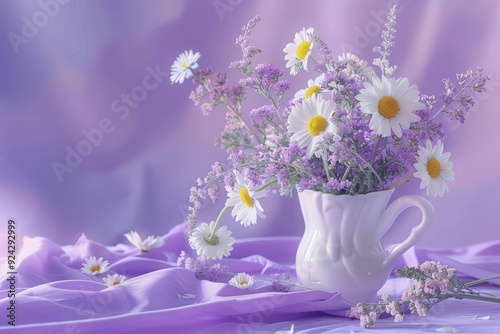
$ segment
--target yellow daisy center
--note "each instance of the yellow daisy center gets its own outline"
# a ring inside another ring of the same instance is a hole
[[[320,86],[315,85],[308,88],[305,93],[305,97],[306,99],[310,99],[313,94],[316,94],[320,92],[321,90]]]
[[[181,66],[184,68],[188,68],[186,67],[188,66],[186,61],[184,61]]]
[[[322,116],[320,115],[315,115],[309,119],[307,126],[308,130],[312,136],[317,136],[327,128],[328,124],[327,120]]]
[[[113,286],[119,285],[121,283],[119,282],[115,282],[114,281]]]
[[[249,283],[247,281],[242,281],[239,283],[241,286],[246,285]]]
[[[438,160],[437,159],[433,157],[428,160],[427,167],[428,174],[433,178],[437,178],[440,174],[442,168]]]
[[[91,268],[91,272],[99,272],[100,270],[100,266],[95,266]]]
[[[303,41],[303,42],[299,44],[296,51],[296,55],[298,59],[303,60],[304,60],[310,50],[310,45],[312,44],[308,41]]]
[[[378,107],[378,112],[383,116],[388,119],[394,118],[398,113],[400,108],[399,109],[399,104],[397,100],[393,97],[391,96],[384,96],[379,100]]]
[[[254,199],[250,196],[247,188],[245,187],[244,187],[240,190],[239,194],[242,201],[247,207],[253,207],[254,205]]]

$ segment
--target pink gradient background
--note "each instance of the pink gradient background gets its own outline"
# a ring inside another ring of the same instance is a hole
[[[359,56],[370,61],[375,54],[370,49],[379,43],[377,13],[388,8],[388,1],[236,1],[220,0],[231,8],[219,16],[212,1],[191,0],[99,1],[74,0],[60,6],[57,12],[16,54],[7,36],[11,32],[20,34],[24,17],[30,18],[42,9],[37,1],[11,1],[0,1],[0,208],[1,234],[5,234],[7,218],[15,218],[20,235],[45,236],[61,243],[74,243],[81,233],[94,240],[107,244],[123,241],[123,233],[134,229],[143,234],[163,234],[184,220],[187,211],[189,188],[208,171],[212,162],[225,159],[225,155],[212,144],[223,127],[224,109],[217,109],[207,118],[187,99],[193,84],[171,85],[167,77],[122,121],[111,109],[112,102],[142,83],[148,66],[166,71],[180,52],[191,49],[201,52],[200,66],[210,66],[215,71],[227,71],[227,64],[240,58],[239,49],[233,42],[248,19],[258,13],[263,19],[252,35],[253,44],[265,50],[258,60],[271,63],[285,71],[283,48],[300,29],[312,26],[336,54],[354,46]],[[489,90],[463,126],[446,123],[445,150],[452,152],[456,181],[449,184],[450,193],[443,198],[429,198],[436,210],[436,223],[419,245],[430,247],[454,247],[500,238],[500,175],[499,171],[500,89],[500,3],[494,0],[456,1],[402,1],[397,26],[396,47],[391,59],[399,68],[399,76],[406,76],[425,93],[439,95],[442,89],[441,79],[478,65],[493,77]],[[237,236],[300,235],[304,228],[296,196],[291,199],[276,195],[263,202],[268,218],[252,228],[244,229],[231,221],[228,214],[226,221]],[[67,144],[73,148],[84,138],[82,131],[96,128],[103,118],[111,119],[115,128],[80,164],[60,182],[51,167],[52,161],[64,162]],[[409,209],[399,220],[387,237],[387,243],[401,240],[418,218],[416,210]],[[426,193],[418,188],[418,179],[397,188],[394,196]],[[214,220],[223,202],[205,208],[201,214],[203,220]],[[293,91],[298,90],[314,73],[299,73],[293,80]],[[265,102],[259,97],[247,100],[248,110]],[[359,31],[368,33],[365,47]]]

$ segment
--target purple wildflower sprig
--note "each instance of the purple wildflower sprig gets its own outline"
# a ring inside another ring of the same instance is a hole
[[[198,279],[205,279],[211,281],[217,281],[220,275],[226,272],[228,267],[220,264],[221,263],[212,263],[208,260],[201,256],[196,257],[192,257],[188,255],[185,251],[181,251],[180,255],[177,260],[177,267],[185,268],[192,271]]]
[[[286,91],[290,89],[290,80],[281,80],[283,73],[269,64],[265,63],[259,63],[251,74],[247,78],[239,80],[239,84],[243,87],[253,89],[256,93],[265,97],[273,105],[266,105],[251,111],[250,116],[254,118],[252,124],[264,138],[269,134],[286,133],[286,123],[284,119],[284,114],[281,110],[280,104]]]
[[[313,39],[314,43],[317,45],[317,49],[319,54],[319,60],[314,62],[314,70],[320,73],[324,73],[328,72],[330,68],[334,67],[334,62],[332,57],[332,53],[330,49],[326,43],[318,36],[314,34]]]
[[[197,225],[197,213],[202,207],[204,202],[209,198],[213,205],[218,199],[221,187],[223,184],[227,184],[231,182],[231,177],[232,173],[227,173],[227,165],[217,162],[212,165],[211,171],[203,179],[199,178],[197,180],[197,186],[190,187],[190,194],[189,201],[191,205],[188,208],[189,213],[187,217],[189,234],[191,235]],[[234,178],[232,182],[234,183]]]
[[[418,267],[404,267],[396,270],[395,275],[399,277],[407,278],[415,281],[402,295],[400,300],[394,300],[391,296],[386,294],[382,295],[380,303],[370,303],[362,302],[353,307],[347,312],[347,316],[359,319],[362,327],[368,328],[375,324],[375,323],[384,312],[394,317],[394,322],[400,322],[404,320],[406,313],[416,313],[420,316],[426,316],[432,307],[445,300],[450,299],[471,299],[490,302],[500,303],[500,298],[497,298],[484,295],[472,289],[471,286],[489,281],[500,277],[497,276],[465,283],[458,279],[456,269],[450,267],[433,261],[426,261]]]
[[[290,89],[290,82],[286,80],[280,80],[282,73],[268,64],[258,64],[253,71],[250,59],[262,51],[248,44],[251,31],[260,19],[257,15],[243,28],[244,34],[239,36],[235,42],[242,48],[243,60],[230,64],[230,69],[244,73],[248,78],[241,79],[238,86],[228,86],[226,75],[220,73],[212,74],[210,69],[195,70],[190,69],[194,76],[194,81],[197,86],[195,90],[191,92],[190,97],[197,106],[204,99],[209,100],[200,104],[204,115],[208,115],[216,106],[223,105],[227,108],[226,117],[226,125],[222,134],[215,144],[229,152],[234,147],[251,148],[256,144],[264,144],[269,133],[281,133],[286,132],[286,126],[279,105],[286,91]],[[245,89],[251,88],[256,92],[271,101],[274,109],[262,107],[251,115],[253,119],[249,123],[242,114],[242,102],[246,96]],[[273,121],[275,115],[279,121]]]
[[[477,93],[485,95],[487,82],[491,80],[491,77],[484,75],[482,68],[478,67],[474,72],[471,68],[464,73],[457,74],[456,78],[458,83],[458,86],[454,84],[448,79],[443,79],[445,90],[440,96],[443,104],[441,108],[432,118],[435,118],[442,113],[448,114],[450,118],[463,124],[469,112],[476,102],[476,98],[473,96]]]
[[[347,62],[336,63],[332,61],[332,70],[325,72],[325,77],[322,84],[322,88],[331,93],[332,99],[342,110],[349,111],[355,108],[358,103],[355,97],[359,92],[362,87],[362,84],[367,78],[363,76],[351,76],[346,73],[346,69],[348,64]]]
[[[240,79],[239,86],[243,88],[252,89],[258,94],[263,96],[273,104],[254,109],[249,113],[252,118],[251,126],[255,131],[249,129],[255,137],[257,132],[260,136],[260,144],[268,145],[268,137],[275,137],[275,134],[282,134],[287,137],[286,123],[285,119],[287,115],[286,112],[282,111],[280,105],[286,91],[290,89],[290,80],[281,80],[283,73],[279,70],[266,63],[258,64],[253,70],[251,58],[260,53],[260,49],[250,45],[250,35],[252,30],[260,20],[260,16],[255,16],[243,28],[244,33],[237,38],[236,43],[241,47],[243,59],[232,63],[229,68],[240,72],[246,75],[246,78]],[[288,140],[279,144],[289,144]],[[224,146],[227,149],[228,144]]]
[[[382,33],[382,37],[383,41],[381,46],[374,47],[373,51],[382,55],[378,58],[374,59],[373,64],[377,66],[381,69],[383,75],[389,78],[397,71],[397,66],[389,66],[388,56],[393,52],[390,49],[395,46],[395,42],[394,42],[396,30],[394,27],[396,24],[396,5],[393,5],[390,10],[388,17],[388,21],[385,25],[386,29]]]
[[[191,70],[194,76],[193,81],[197,86],[195,90],[191,92],[190,97],[196,106],[204,99],[208,100],[201,104],[202,113],[206,116],[218,105],[223,105],[227,108],[226,117],[226,124],[220,138],[216,142],[218,146],[226,149],[236,146],[245,145],[250,146],[256,142],[260,142],[261,138],[255,132],[242,115],[242,102],[246,97],[246,93],[243,87],[239,85],[236,86],[228,85],[226,74],[216,73],[214,75],[210,69]],[[241,131],[243,127],[247,131]]]
[[[251,45],[250,44],[250,35],[252,31],[260,20],[260,18],[257,14],[256,16],[249,20],[247,24],[242,28],[243,34],[239,36],[236,40],[235,44],[239,45],[242,51],[243,59],[231,63],[229,66],[230,69],[238,71],[248,76],[252,76],[251,58],[261,53],[261,50]]]

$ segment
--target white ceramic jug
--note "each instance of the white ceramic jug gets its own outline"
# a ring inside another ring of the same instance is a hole
[[[434,212],[432,205],[424,198],[414,195],[407,195],[394,200],[390,206],[386,207],[394,189],[360,195],[335,195],[309,190],[299,191],[299,200],[305,223],[305,231],[296,254],[296,270],[298,278],[304,286],[315,289],[340,292],[346,301],[351,303],[376,301],[376,293],[388,279],[395,261],[407,250],[417,242],[432,223]],[[417,206],[422,212],[421,222],[413,228],[409,236],[388,253],[381,244],[381,239],[391,226],[396,218],[402,211],[411,206]]]

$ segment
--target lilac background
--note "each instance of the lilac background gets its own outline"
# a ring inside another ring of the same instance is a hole
[[[223,127],[223,109],[217,109],[207,118],[188,99],[192,84],[171,85],[167,77],[122,120],[124,114],[112,112],[112,103],[142,83],[149,67],[168,71],[173,60],[182,51],[192,49],[201,53],[200,66],[210,66],[216,71],[225,71],[230,62],[239,58],[239,48],[232,43],[246,21],[258,13],[263,19],[252,35],[253,44],[265,50],[259,60],[269,62],[285,70],[282,49],[301,28],[312,26],[337,55],[347,49],[370,61],[374,57],[371,48],[379,43],[379,12],[388,8],[388,1],[219,1],[234,4],[219,15],[212,1],[91,1],[71,0],[59,6],[57,13],[15,52],[8,38],[10,32],[21,34],[23,16],[31,20],[42,10],[38,1],[1,1],[0,9],[0,221],[15,218],[20,235],[45,236],[59,243],[73,243],[83,231],[89,238],[107,245],[125,240],[121,234],[135,228],[142,234],[164,234],[173,226],[182,222],[187,212],[188,191],[198,177],[205,175],[213,161],[226,159],[223,152],[211,145]],[[500,238],[498,225],[500,189],[498,143],[500,72],[498,61],[500,46],[500,3],[493,0],[465,1],[403,1],[398,19],[396,45],[391,61],[399,66],[399,75],[407,76],[427,94],[440,94],[442,77],[454,77],[455,73],[480,64],[493,80],[479,107],[462,127],[447,123],[445,150],[452,152],[456,181],[449,184],[451,193],[443,198],[430,199],[437,212],[435,225],[419,244],[430,247],[451,247]],[[238,236],[301,235],[303,225],[297,199],[280,198],[276,194],[263,203],[268,219],[246,230],[226,220]],[[53,161],[64,162],[67,146],[74,148],[85,138],[81,131],[95,129],[105,117],[112,122],[113,129],[72,172],[64,174],[60,183],[51,166]],[[411,209],[388,235],[388,242],[399,241],[419,215]],[[418,189],[418,180],[413,180],[397,189],[394,196],[410,193],[426,195]],[[207,207],[202,213],[204,221],[214,219],[223,202],[214,207]],[[294,90],[299,90],[314,73],[300,73],[294,81]],[[250,98],[248,108],[264,103],[261,98]]]

